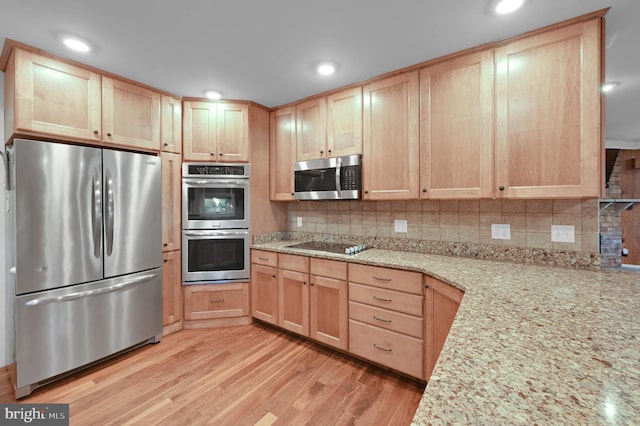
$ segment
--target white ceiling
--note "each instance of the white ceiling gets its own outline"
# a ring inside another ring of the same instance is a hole
[[[0,0],[0,41],[9,38],[158,88],[180,96],[203,97],[205,89],[220,89],[225,98],[251,100],[271,108],[314,94],[364,80],[380,74],[484,43],[503,39],[546,25],[611,6],[607,19],[607,43],[614,42],[607,52],[606,80],[622,81],[619,89],[607,95],[606,140],[613,142],[640,144],[640,56],[637,52],[640,39],[640,0],[528,0],[524,8],[510,16],[491,16],[485,13],[486,0],[321,0],[189,0],[179,1],[157,0]],[[90,40],[97,47],[90,55],[67,51],[56,38],[59,33],[72,33]],[[325,58],[340,63],[339,73],[331,77],[321,77],[313,73],[312,64]]]

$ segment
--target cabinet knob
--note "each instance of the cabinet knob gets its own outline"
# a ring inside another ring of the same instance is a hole
[[[331,154],[332,152],[331,148],[330,150],[329,148],[328,153]]]
[[[294,196],[294,193],[292,191],[291,196]]]
[[[367,190],[365,190],[364,193],[367,194],[370,192]]]
[[[110,133],[109,131],[107,134],[108,137],[111,137],[112,135],[111,131]]]
[[[305,285],[306,285],[306,281],[303,281],[302,284]]]
[[[310,286],[314,286],[314,283],[312,282],[310,282]]]
[[[320,154],[323,154],[325,152],[322,150],[320,150]]]
[[[422,192],[425,193],[427,192],[427,188],[422,188]]]
[[[168,263],[168,259],[164,259],[163,261],[164,263]]]
[[[168,246],[168,243],[164,243],[163,246],[166,247]]]
[[[502,191],[506,190],[505,189],[505,186],[499,186],[499,190]]]
[[[99,132],[98,130],[94,130],[93,132],[96,136],[97,134],[98,136]]]
[[[211,156],[215,156],[215,153],[210,153]]]
[[[169,146],[169,144],[165,142],[163,145],[165,146]]]
[[[276,278],[276,275],[272,275],[272,278]]]

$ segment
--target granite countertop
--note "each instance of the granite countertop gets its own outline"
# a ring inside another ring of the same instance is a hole
[[[386,250],[371,249],[352,256],[287,248],[293,241],[274,241],[252,245],[253,248],[418,271],[434,276],[465,291],[458,313],[414,418],[414,424],[640,424],[640,274],[636,272],[608,271],[588,271]]]

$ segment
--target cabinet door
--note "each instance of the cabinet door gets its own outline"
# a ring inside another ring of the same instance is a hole
[[[12,103],[15,111],[7,121],[7,135],[12,130],[34,132],[100,143],[101,131],[101,76],[82,68],[64,63],[33,53],[15,49],[12,60],[8,64],[5,75],[6,98],[15,90],[13,102],[9,101],[6,106],[8,113]]]
[[[217,159],[216,146],[217,129],[216,116],[216,104],[207,102],[196,102],[186,101],[183,105],[183,156],[185,161],[213,161]]]
[[[180,322],[182,319],[182,301],[181,268],[181,251],[163,252],[163,325],[165,326]]]
[[[441,199],[490,198],[493,194],[493,103],[494,79],[493,50],[469,54],[420,70],[420,152],[421,198]]]
[[[274,111],[270,113],[270,199],[273,201],[286,201],[293,200],[294,184],[294,179],[293,168],[295,160],[296,139],[295,128],[295,110],[292,106]]]
[[[217,126],[217,157],[216,161],[227,162],[250,162],[249,125],[249,105],[242,103],[218,103],[216,108]]]
[[[554,198],[599,197],[602,189],[601,158],[603,154],[600,101],[601,97],[600,87],[602,75],[601,38],[601,19],[596,19],[521,39],[496,49],[496,182],[498,196],[509,198]]]
[[[343,350],[348,350],[348,304],[347,281],[320,276],[312,276],[310,282],[309,314],[310,316],[310,337],[322,343],[336,347]]]
[[[434,278],[425,276],[426,293],[425,302],[425,322],[426,326],[425,335],[425,379],[428,381],[430,376],[447,337],[464,294],[462,291]]]
[[[328,156],[342,156],[362,153],[362,86],[332,94],[327,97],[327,148]]]
[[[163,251],[168,251],[179,250],[181,247],[181,159],[179,154],[163,152],[161,156],[162,164],[162,233]]]
[[[106,77],[102,77],[102,120],[103,130],[102,139],[104,143],[152,151],[160,151],[160,94],[146,88],[127,82]]]
[[[317,98],[301,103],[296,106],[296,137],[297,135],[296,143],[297,147],[296,152],[296,157],[297,161],[313,160],[313,159],[324,158],[328,156],[326,145],[326,102],[325,98]]]
[[[288,330],[309,337],[309,274],[294,271],[279,269],[279,316],[278,325]]]
[[[252,271],[251,274],[252,316],[258,319],[276,325],[278,324],[278,272],[275,267],[253,264],[251,266]]]
[[[180,154],[182,151],[182,109],[180,100],[166,95],[161,95],[161,138],[162,146],[161,148],[163,152],[171,152]]]
[[[417,199],[419,183],[419,81],[418,70],[381,80],[364,86],[363,91],[364,112],[363,121],[363,143],[364,147],[363,162],[363,199],[368,200]]]

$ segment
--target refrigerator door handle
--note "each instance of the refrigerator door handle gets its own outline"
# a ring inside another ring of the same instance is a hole
[[[32,299],[26,302],[25,301],[25,306],[33,307],[52,303],[65,302],[78,299],[96,295],[109,293],[130,288],[155,278],[157,274],[147,274],[140,277],[109,286],[96,289],[79,292],[70,293],[65,295],[59,296],[45,297]]]
[[[92,203],[92,225],[94,248],[94,256],[98,259],[101,255],[102,233],[102,202],[101,185],[100,170],[96,167],[92,179],[92,195],[91,199]]]
[[[111,255],[113,250],[114,228],[114,189],[113,180],[111,174],[111,172],[108,168],[105,173],[105,187],[107,203],[106,234],[106,255],[109,256]]]

